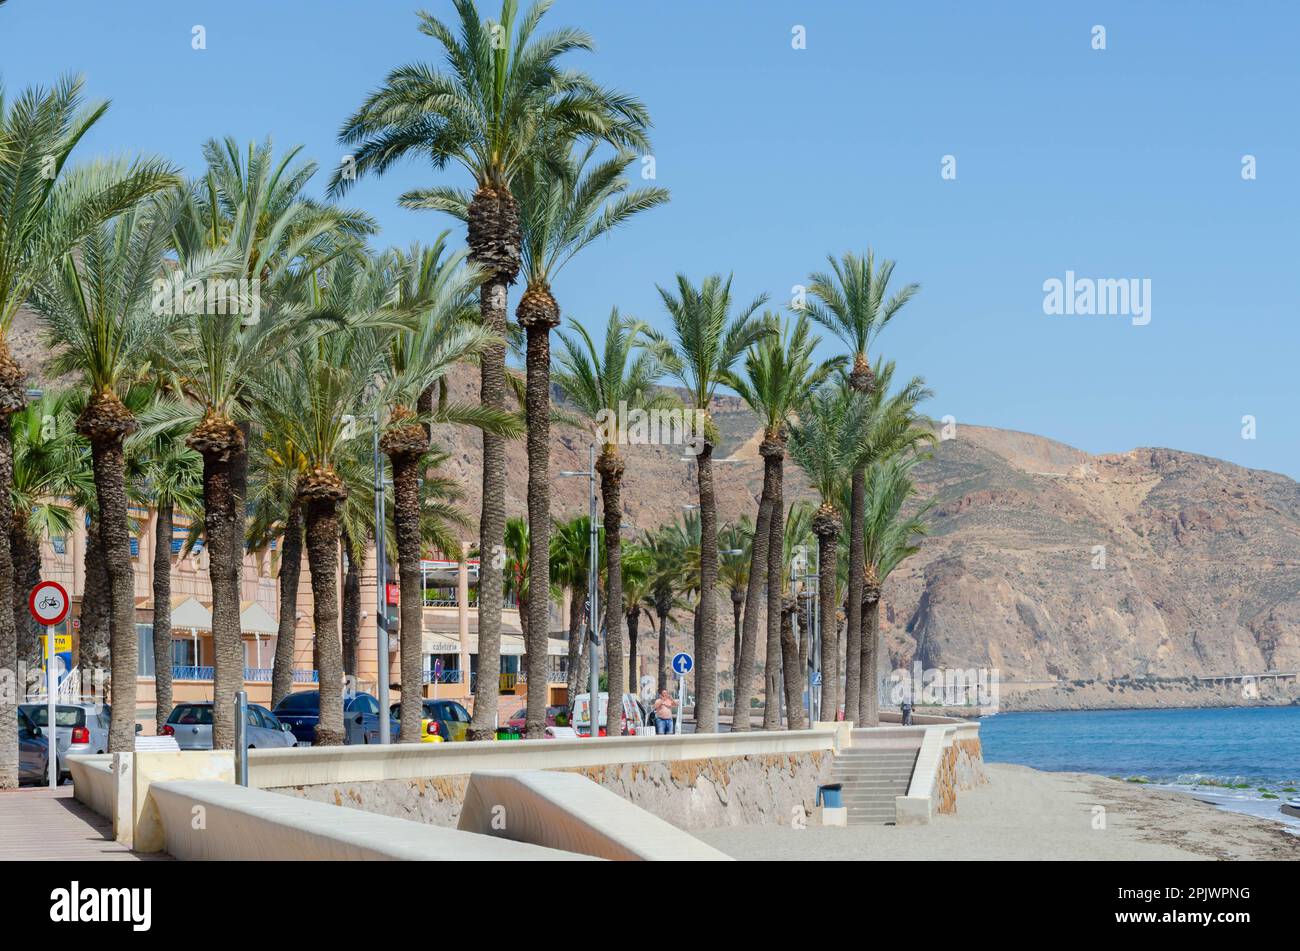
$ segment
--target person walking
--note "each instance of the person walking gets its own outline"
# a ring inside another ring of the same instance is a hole
[[[656,734],[660,735],[674,733],[673,711],[676,704],[666,689],[660,691],[653,705],[653,710],[656,720]]]

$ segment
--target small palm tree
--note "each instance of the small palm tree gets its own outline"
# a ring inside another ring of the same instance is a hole
[[[797,420],[790,425],[789,446],[792,457],[805,473],[820,498],[820,504],[812,520],[812,530],[818,540],[819,570],[819,608],[821,621],[822,720],[836,720],[839,712],[839,641],[837,623],[837,541],[840,531],[841,515],[836,502],[857,455],[858,402],[846,382],[840,380],[823,384],[810,395]]]
[[[536,30],[551,2],[540,0],[519,16],[516,0],[503,0],[497,21],[483,21],[472,0],[455,0],[459,32],[426,12],[419,14],[421,31],[442,45],[448,71],[420,63],[397,67],[344,125],[340,140],[357,146],[355,157],[335,175],[334,188],[345,189],[358,174],[382,173],[404,156],[428,157],[436,169],[459,163],[472,177],[476,190],[466,209],[471,260],[488,275],[480,293],[481,324],[503,341],[506,334],[507,291],[519,273],[522,255],[520,208],[511,187],[542,158],[559,165],[558,143],[583,137],[633,149],[645,146],[648,115],[638,100],[602,87],[581,71],[562,68],[557,60],[568,52],[593,50],[592,39],[574,28],[537,36]],[[495,669],[499,661],[502,576],[497,556],[505,538],[505,447],[499,436],[484,430],[480,534],[479,661],[482,669]],[[485,349],[480,358],[482,404],[491,410],[504,411],[507,390],[504,342]],[[483,677],[476,692],[471,738],[490,739],[495,727],[498,691],[493,678]],[[461,204],[454,189],[432,188],[412,191],[401,198],[406,207],[447,210],[448,201]]]
[[[54,373],[78,373],[88,395],[77,421],[77,430],[90,443],[101,537],[111,588],[111,656],[114,699],[109,744],[114,752],[134,750],[137,659],[134,570],[130,554],[125,439],[139,428],[135,415],[123,398],[154,350],[158,338],[168,332],[169,320],[152,309],[154,279],[161,271],[173,223],[164,208],[157,203],[131,211],[87,234],[76,255],[68,254],[33,293],[33,304],[45,323],[49,345],[58,351],[53,364]],[[124,171],[105,166],[101,173],[109,180],[120,178]]]
[[[653,602],[655,616],[658,622],[658,645],[656,675],[656,690],[666,689],[668,681],[668,624],[678,610],[685,609],[687,605],[678,592],[682,577],[683,553],[674,534],[667,526],[646,535],[643,544],[651,553],[654,563],[650,596]]]
[[[522,631],[526,644],[528,644],[529,622],[528,612],[530,575],[529,570],[530,533],[528,520],[518,517],[512,517],[507,520],[505,539],[506,562],[504,575],[505,579],[505,593],[507,597],[513,596],[518,604]]]
[[[633,542],[624,542],[620,560],[623,577],[623,610],[628,632],[628,691],[634,694],[639,693],[638,647],[639,625],[643,613],[648,614],[645,601],[652,588],[654,564],[653,554],[646,548]]]
[[[562,522],[556,522],[551,535],[550,557],[551,583],[569,591],[568,665],[567,688],[568,703],[571,708],[584,682],[583,668],[586,661],[586,652],[580,636],[587,600],[590,560],[590,518],[584,515]],[[601,540],[602,529],[598,529],[598,547]]]
[[[742,625],[742,611],[750,579],[753,540],[755,528],[751,518],[743,515],[739,521],[725,524],[719,536],[720,554],[719,583],[729,590],[733,612],[733,690],[740,677]]]
[[[718,434],[709,414],[718,385],[722,384],[745,350],[770,331],[769,325],[753,316],[766,300],[765,294],[733,310],[731,279],[711,274],[697,289],[684,274],[678,274],[676,292],[660,287],[659,292],[672,321],[675,351],[670,371],[687,391],[688,408],[702,415],[705,421],[695,461],[698,481],[701,539],[699,586],[700,594],[696,630],[696,731],[703,733],[717,732],[717,646],[715,589],[718,569],[717,538],[717,508],[711,456]]]
[[[850,390],[869,398],[878,386],[868,356],[868,349],[887,325],[919,290],[919,284],[908,284],[890,297],[888,287],[896,262],[886,260],[876,267],[873,251],[863,256],[847,251],[841,259],[827,258],[832,272],[816,272],[810,278],[808,310],[812,317],[839,337],[853,351],[853,367],[848,377]],[[863,565],[864,475],[867,462],[854,467],[851,476],[851,502],[849,510],[849,558],[847,624],[847,651],[850,658],[860,655],[862,633],[861,596],[864,582]],[[860,703],[860,678],[856,663],[849,662],[846,679],[846,716],[853,717]]]
[[[143,159],[126,166],[112,166],[123,174],[111,177],[103,164],[75,170],[68,167],[69,159],[84,136],[107,111],[106,101],[83,106],[83,81],[79,77],[62,79],[50,89],[30,87],[10,101],[0,84],[0,526],[12,522],[10,503],[13,460],[9,420],[26,402],[26,373],[13,357],[6,339],[15,315],[34,290],[91,231],[176,181],[170,167],[159,160]],[[0,697],[0,789],[15,788],[18,781],[18,746],[15,696]],[[17,670],[17,631],[11,627],[12,612],[0,610],[0,669]],[[8,531],[0,531],[0,604],[10,605],[14,596],[14,578]]]
[[[760,419],[764,430],[759,452],[764,460],[764,482],[751,557],[751,573],[766,580],[767,602],[766,693],[764,729],[780,729],[781,652],[782,594],[784,567],[782,552],[784,502],[783,493],[783,464],[788,424],[801,407],[808,394],[830,370],[833,363],[814,368],[812,353],[821,340],[812,335],[808,319],[801,314],[794,323],[781,326],[773,314],[765,322],[781,329],[756,343],[746,354],[743,373],[727,374],[728,381]],[[753,586],[746,609],[746,628],[741,641],[742,656],[738,669],[743,672],[736,686],[736,708],[748,710],[752,689],[752,673],[756,651],[759,585]],[[748,717],[743,717],[732,729],[748,730]],[[790,674],[790,688],[802,673],[793,670]]]
[[[607,422],[617,416],[620,403],[651,409],[670,404],[670,397],[654,389],[669,355],[666,344],[642,322],[621,316],[614,308],[607,323],[604,350],[599,350],[583,325],[571,321],[573,335],[561,333],[562,348],[554,378],[578,411],[590,419],[602,446],[595,465],[601,479],[606,567],[605,621],[607,644],[610,725],[619,722],[622,696],[615,687],[625,681],[623,666],[623,603],[621,567],[622,481],[625,465],[618,448],[618,435]]]

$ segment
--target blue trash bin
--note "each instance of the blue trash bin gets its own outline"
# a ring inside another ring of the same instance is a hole
[[[818,786],[816,804],[828,808],[839,808],[842,806],[841,791],[841,784],[836,783]]]

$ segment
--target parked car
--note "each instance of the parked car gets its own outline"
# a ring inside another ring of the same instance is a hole
[[[367,692],[344,697],[344,742],[349,745],[377,743],[380,737],[380,708],[377,700]],[[310,746],[315,740],[315,731],[319,718],[319,708],[320,700],[318,691],[303,691],[292,693],[283,699],[273,712],[279,721],[288,725],[300,746]],[[398,735],[397,723],[390,718],[390,735],[394,737]]]
[[[78,702],[68,704],[62,703],[56,704],[55,715],[56,744],[60,783],[70,777],[70,769],[67,760],[69,755],[104,753],[108,748],[108,736],[111,717],[111,707],[104,705]],[[27,703],[20,706],[34,726],[38,727],[48,736],[48,706],[42,703]]]
[[[174,708],[162,730],[163,735],[173,736],[181,750],[212,750],[213,703],[209,702],[190,702],[179,704]],[[271,712],[261,705],[249,704],[247,711],[247,749],[295,747],[297,739],[288,726],[280,722]]]
[[[545,709],[545,727],[567,726],[567,707],[563,705],[551,705]],[[521,732],[526,728],[526,706],[516,711],[506,722],[506,728]]]
[[[630,693],[623,693],[622,698],[622,707],[618,735],[627,735],[631,733],[630,725],[645,725],[646,715],[638,699]],[[577,696],[574,706],[572,726],[579,737],[591,736],[590,693],[584,693]],[[601,692],[598,696],[598,736],[608,735],[608,692]]]
[[[421,727],[421,742],[429,743],[449,741],[464,741],[467,737],[470,715],[466,709],[458,702],[447,700],[436,700],[425,698],[423,702],[423,713]],[[390,706],[390,713],[394,722],[400,720],[400,703],[395,703]],[[395,728],[392,735],[396,738],[400,737],[400,728]]]
[[[19,749],[19,783],[43,783],[47,781],[48,771],[49,742],[42,729],[33,723],[20,706],[17,712]]]

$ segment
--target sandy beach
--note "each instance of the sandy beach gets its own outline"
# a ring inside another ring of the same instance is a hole
[[[1082,860],[1300,860],[1300,838],[1273,821],[1222,811],[1189,795],[1087,774],[1043,772],[1009,764],[987,764],[989,784],[960,793],[956,816],[938,816],[928,827],[858,826],[848,828],[752,826],[700,830],[693,834],[737,859]]]

